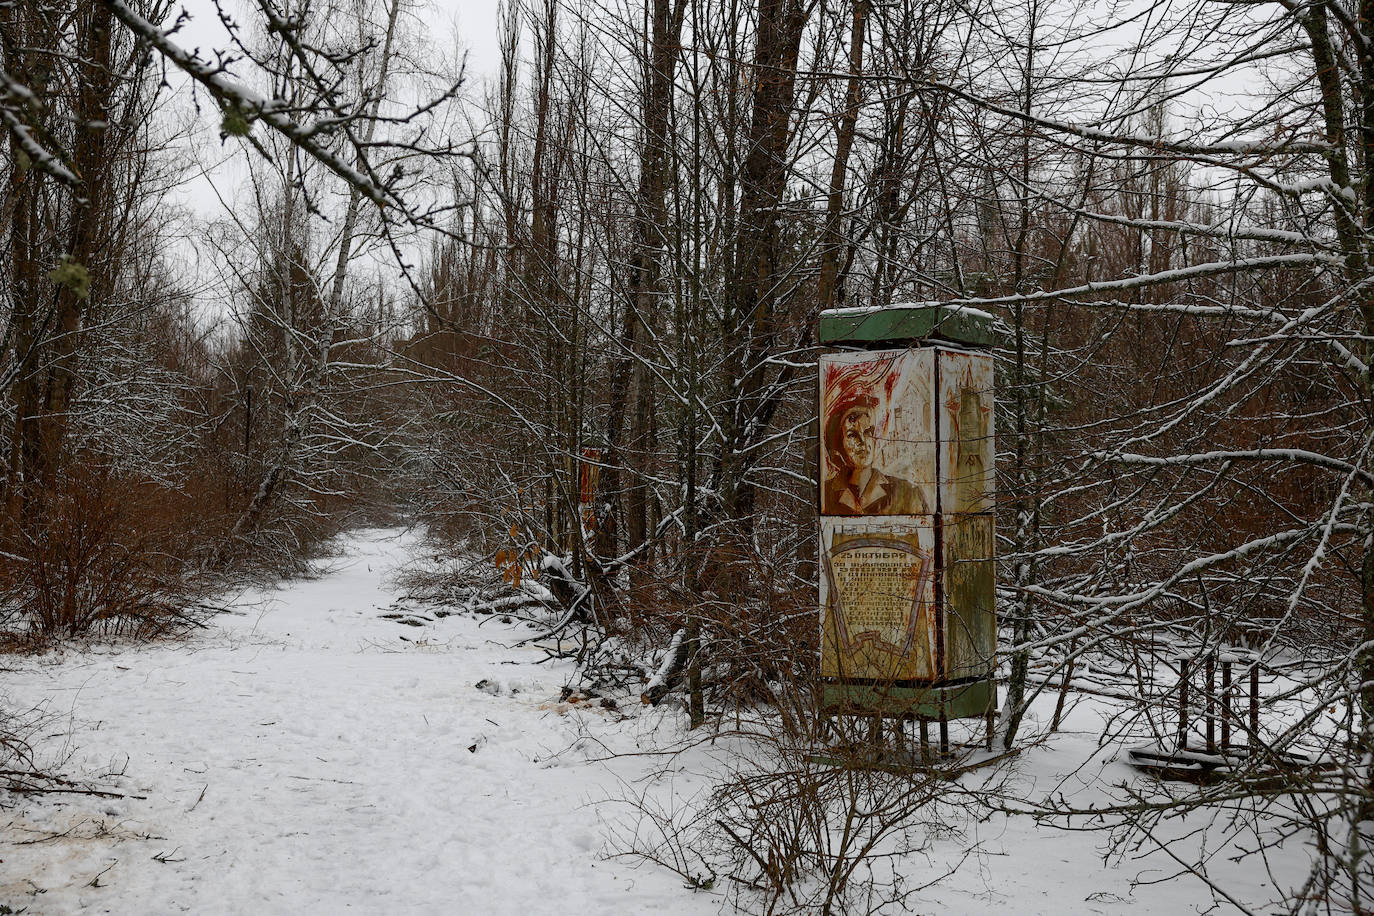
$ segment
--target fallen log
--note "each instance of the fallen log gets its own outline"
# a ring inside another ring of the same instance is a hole
[[[688,655],[688,651],[685,628],[680,628],[674,634],[658,670],[650,680],[641,695],[641,701],[646,705],[656,705],[682,681]]]

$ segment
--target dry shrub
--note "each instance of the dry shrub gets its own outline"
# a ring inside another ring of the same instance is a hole
[[[694,887],[721,887],[736,908],[747,913],[907,913],[910,897],[949,874],[921,872],[919,855],[933,839],[947,837],[962,801],[960,787],[939,770],[874,766],[874,747],[866,743],[868,724],[850,721],[837,741],[832,722],[825,741],[812,691],[789,685],[776,710],[746,722],[728,758],[725,772],[708,796],[695,802],[658,801],[651,789],[640,790],[627,800],[633,815],[611,840],[617,856],[650,861],[675,871]]]
[[[189,622],[186,608],[205,587],[197,567],[204,546],[216,535],[221,523],[187,487],[173,487],[102,466],[74,461],[67,466],[58,487],[28,500],[25,525],[11,520],[0,537],[0,605],[8,620],[32,639],[71,637],[94,632],[147,638]]]
[[[633,611],[619,620],[627,628],[621,635],[628,644],[661,651],[679,629],[697,627],[700,633],[702,685],[708,701],[722,711],[773,704],[782,684],[804,683],[815,674],[819,643],[819,627],[814,585],[788,573],[788,566],[750,552],[728,555],[719,546],[699,548],[694,554],[679,558],[678,573],[640,590]],[[676,686],[686,676],[685,667],[674,680]]]
[[[663,801],[650,786],[628,796],[632,817],[611,841],[619,855],[651,861],[679,873],[690,886],[722,889],[739,911],[766,913],[906,913],[911,896],[949,874],[921,867],[919,854],[933,839],[948,836],[971,807],[962,787],[947,778],[959,768],[959,757],[917,766],[884,743],[869,718],[827,718],[819,708],[816,688],[819,630],[814,580],[801,576],[794,554],[768,556],[753,548],[726,555],[717,544],[684,566],[697,572],[644,591],[658,598],[638,614],[639,630],[656,634],[660,646],[675,630],[698,624],[702,641],[702,683],[708,700],[721,714],[712,742],[729,748],[723,773],[704,799]],[[914,754],[915,735],[902,738]],[[679,676],[679,689],[687,687],[686,671]],[[887,741],[896,740],[889,722]],[[682,765],[675,761],[665,775]]]
[[[691,612],[701,621],[705,657],[703,661],[710,687],[723,706],[773,702],[780,685],[807,684],[816,673],[819,649],[819,620],[815,584],[790,572],[792,565],[750,552],[731,563],[731,574],[699,595]],[[732,581],[743,583],[734,590],[727,584]]]

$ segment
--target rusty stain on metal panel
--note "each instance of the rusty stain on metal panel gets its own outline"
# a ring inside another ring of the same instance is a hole
[[[943,513],[976,513],[992,511],[995,494],[995,459],[993,421],[993,360],[990,354],[945,350],[939,350],[940,367],[939,417],[940,465],[940,505]]]
[[[944,519],[944,614],[946,669],[944,676],[950,679],[985,676],[991,672],[996,645],[996,626],[993,558],[994,554],[993,516],[971,514]]]

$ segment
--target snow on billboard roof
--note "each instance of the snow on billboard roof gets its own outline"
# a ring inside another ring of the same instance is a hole
[[[819,339],[822,344],[863,343],[884,342],[933,338],[975,346],[991,346],[995,338],[996,318],[992,314],[967,305],[932,302],[910,302],[887,305],[829,309],[821,312],[819,320]]]

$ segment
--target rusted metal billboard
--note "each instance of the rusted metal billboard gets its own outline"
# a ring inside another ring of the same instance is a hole
[[[983,715],[990,707],[996,628],[994,597],[994,505],[993,360],[988,351],[929,344],[912,348],[865,350],[827,354],[820,358],[819,403],[820,432],[819,483],[822,635],[821,676],[845,690],[826,695],[863,700],[886,714],[904,714],[891,706],[892,689],[875,698],[862,693],[880,683],[905,688],[918,715]],[[932,705],[928,697],[948,688]]]

